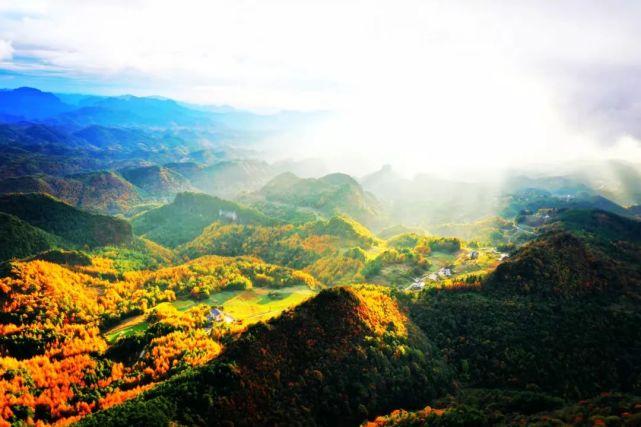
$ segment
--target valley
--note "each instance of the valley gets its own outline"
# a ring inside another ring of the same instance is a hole
[[[303,286],[298,286],[270,291],[265,289],[259,289],[217,292],[202,300],[196,301],[188,299],[162,303],[151,309],[163,310],[163,306],[169,304],[181,313],[199,304],[204,304],[212,307],[209,312],[217,307],[229,318],[224,321],[228,323],[233,323],[239,327],[245,327],[257,322],[269,320],[287,309],[295,306],[315,295],[315,291]],[[121,338],[130,336],[138,332],[144,332],[149,328],[149,324],[145,319],[145,315],[139,315],[124,320],[113,328],[105,332],[105,336],[108,342],[114,342]]]
[[[641,187],[637,163],[604,162],[622,182],[603,184],[604,173],[593,177],[599,185],[579,174],[539,176],[509,175],[502,183],[454,181],[420,174],[411,179],[399,176],[390,165],[361,177],[327,169],[314,159],[267,161],[251,140],[282,124],[284,113],[261,115],[240,111],[209,113],[173,101],[139,97],[94,97],[81,106],[65,103],[66,97],[33,89],[0,92],[0,282],[0,426],[305,425],[332,426],[637,425],[641,415],[641,228],[639,193],[629,183]],[[21,97],[38,100],[39,109],[23,109]],[[300,114],[299,120],[316,120],[316,113]]]

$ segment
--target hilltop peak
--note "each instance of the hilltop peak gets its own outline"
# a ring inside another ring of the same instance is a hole
[[[5,91],[11,91],[15,93],[26,94],[33,93],[42,94],[46,93],[50,94],[50,93],[42,91],[39,89],[31,87],[25,86],[13,89],[8,89]]]
[[[35,88],[29,87],[19,87],[21,88],[0,91],[0,115],[13,118],[11,121],[42,119],[49,117],[68,111],[71,107],[64,103],[56,96],[49,92],[45,92]]]
[[[545,228],[547,232],[533,241],[525,245],[506,261],[498,266],[488,279],[488,288],[509,292],[549,296],[566,297],[599,293],[616,293],[620,291],[630,291],[639,292],[641,283],[641,270],[639,266],[639,258],[641,238],[641,222],[620,217],[608,212],[597,210],[573,210],[560,213],[558,220]]]
[[[141,398],[83,420],[83,425],[112,425],[116,420],[123,425],[132,422],[131,415],[144,424],[142,407],[154,406],[159,410],[152,416],[166,423],[192,424],[189,420],[206,419],[213,414],[220,423],[241,419],[248,425],[286,425],[294,420],[301,425],[325,425],[357,425],[367,413],[376,413],[393,408],[398,398],[414,406],[449,386],[448,372],[441,360],[433,356],[427,339],[400,310],[396,302],[382,290],[374,287],[357,289],[340,287],[322,291],[315,297],[265,324],[258,324],[250,328],[215,361],[189,375],[170,380]],[[412,359],[412,375],[404,365]],[[197,405],[187,403],[193,401],[202,402]],[[353,391],[367,390],[364,394]],[[165,406],[161,402],[173,402]]]
[[[364,191],[360,184],[352,176],[342,173],[332,173],[319,178],[300,178],[293,174],[287,172],[277,176],[270,181],[258,192],[253,195],[255,199],[262,200],[263,204],[274,203],[281,207],[286,206],[287,213],[307,213],[311,211],[322,217],[327,218],[339,214],[345,214],[370,227],[377,227],[384,218],[381,217],[381,206],[374,196]]]

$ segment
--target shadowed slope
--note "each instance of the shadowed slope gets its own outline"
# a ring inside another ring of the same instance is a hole
[[[222,425],[233,421],[235,425],[352,425],[371,414],[402,404],[410,407],[432,397],[448,385],[446,372],[440,360],[435,357],[427,340],[399,310],[395,302],[387,296],[372,288],[364,289],[337,288],[321,292],[318,296],[267,324],[259,324],[251,328],[236,342],[232,343],[221,357],[207,366],[171,380],[137,399],[83,420],[82,425],[164,425],[172,420],[185,425]]]
[[[130,242],[132,238],[131,227],[126,221],[112,217],[88,213],[75,208],[46,194],[30,193],[32,194],[11,194],[0,196],[0,212],[4,212],[15,216],[26,222],[47,232],[59,236],[72,244],[94,246],[117,245]]]

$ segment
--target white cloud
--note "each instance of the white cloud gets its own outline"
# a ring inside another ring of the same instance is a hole
[[[399,151],[414,153],[403,160],[413,169],[427,163],[445,168],[463,164],[537,161],[588,152],[600,134],[590,131],[597,126],[609,129],[607,139],[635,133],[628,123],[638,109],[638,102],[622,103],[631,107],[621,113],[602,103],[614,87],[607,73],[595,80],[583,76],[597,66],[603,69],[637,70],[641,67],[640,32],[641,3],[621,1],[494,1],[352,0],[308,1],[300,0],[130,1],[44,0],[0,3],[0,38],[14,47],[13,55],[4,55],[3,67],[32,72],[55,71],[74,79],[110,83],[140,94],[158,94],[190,101],[258,108],[330,108],[342,111],[342,118],[309,138],[318,146],[344,151],[351,145],[356,157],[366,149],[376,161],[385,160]],[[641,83],[638,89],[625,85],[630,94],[641,94]]]
[[[5,61],[10,61],[13,57],[14,50],[10,41],[0,39],[0,64]]]
[[[328,91],[376,90],[375,86],[362,89],[363,82],[391,85],[397,80],[415,79],[414,84],[421,84],[421,74],[434,66],[457,72],[462,79],[474,78],[476,63],[486,67],[521,66],[558,61],[602,62],[641,61],[641,55],[631,29],[638,21],[633,18],[639,7],[618,8],[618,1],[603,6],[594,2],[567,2],[443,2],[412,0],[390,1],[250,1],[246,0],[208,1],[189,0],[180,2],[158,0],[114,1],[59,0],[54,1],[0,2],[0,38],[12,41],[17,54],[73,74],[109,79],[143,77],[156,83],[159,89],[185,91],[184,97],[200,99],[204,97],[192,88],[206,86],[256,104],[280,104],[280,99],[265,99],[265,93],[282,93],[284,104],[291,104],[291,97],[301,91],[300,104],[325,103]],[[457,67],[466,67],[462,74]]]

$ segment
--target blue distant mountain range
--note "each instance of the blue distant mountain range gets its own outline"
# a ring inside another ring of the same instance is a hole
[[[92,125],[167,128],[177,127],[230,129],[248,132],[277,131],[323,115],[323,113],[282,112],[264,115],[231,108],[212,108],[189,106],[170,99],[155,97],[140,97],[129,95],[109,97],[105,96],[56,94],[29,87],[7,90],[0,90],[0,122],[13,123],[28,121],[52,125],[82,127]]]

